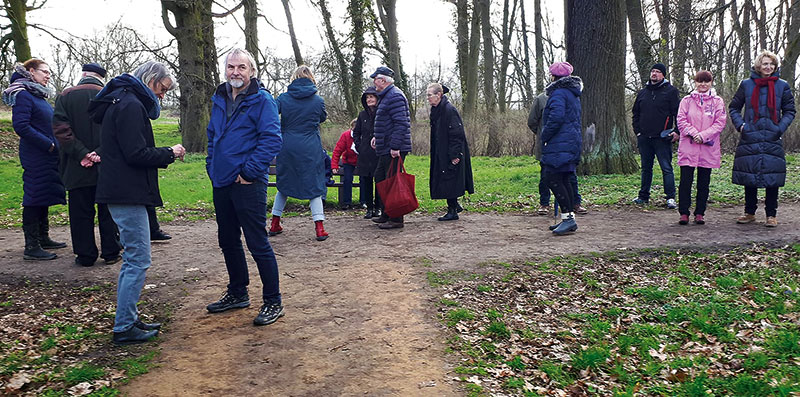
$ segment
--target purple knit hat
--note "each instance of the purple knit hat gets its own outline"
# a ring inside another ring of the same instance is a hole
[[[573,71],[573,67],[570,63],[566,62],[556,62],[551,64],[549,68],[549,73],[557,77],[562,77],[570,75]]]

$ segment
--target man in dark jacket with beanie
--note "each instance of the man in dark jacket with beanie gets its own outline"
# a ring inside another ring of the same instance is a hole
[[[165,65],[155,61],[149,61],[138,67],[132,74],[124,74],[112,79],[90,104],[89,113],[95,123],[102,123],[101,132],[102,164],[99,171],[96,198],[97,203],[107,204],[112,217],[119,228],[121,241],[124,249],[117,289],[117,306],[112,341],[119,345],[142,343],[157,335],[160,324],[147,324],[140,320],[137,307],[147,270],[151,263],[151,251],[148,215],[145,207],[162,205],[158,184],[158,168],[164,168],[185,154],[185,149],[179,144],[169,147],[156,147],[150,121],[158,118],[161,110],[160,101],[176,82]]]
[[[94,228],[96,184],[100,158],[100,142],[101,126],[90,119],[88,112],[89,103],[103,87],[107,71],[95,62],[83,65],[81,77],[77,85],[64,90],[56,100],[53,121],[54,134],[61,144],[60,159],[60,173],[66,189],[69,193],[68,207],[70,228],[73,250],[76,256],[75,263],[84,266],[92,266],[98,257],[98,249],[95,243]],[[117,263],[121,258],[118,230],[105,204],[97,204],[97,214],[101,243],[99,253],[107,265]]]
[[[376,112],[374,128],[374,146],[378,159],[375,175],[375,184],[386,179],[393,158],[401,157],[403,160],[411,150],[410,114],[408,102],[402,91],[394,85],[394,72],[388,67],[380,66],[371,76],[378,92],[379,101]],[[374,218],[373,222],[379,223],[381,229],[403,228],[404,224],[403,217],[391,218],[383,212],[380,217]],[[385,206],[382,200],[381,207]]]
[[[662,137],[662,132],[672,129],[676,122],[677,113],[680,103],[678,90],[665,79],[666,71],[666,66],[658,62],[651,69],[649,82],[638,94],[633,107],[633,129],[637,137],[637,143],[641,158],[641,184],[638,197],[633,201],[638,204],[649,203],[652,178],[653,159],[657,158],[662,171],[664,191],[668,208],[673,209],[678,208],[675,199],[675,185],[672,164],[672,143],[678,139],[679,135],[675,131]]]

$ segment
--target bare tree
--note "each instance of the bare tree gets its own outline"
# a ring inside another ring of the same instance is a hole
[[[206,128],[210,117],[211,97],[219,82],[217,67],[217,55],[214,40],[214,29],[211,8],[212,0],[197,0],[190,2],[175,0],[161,0],[162,10],[162,20],[167,31],[177,40],[178,48],[179,64],[171,66],[177,71],[180,90],[180,126],[183,144],[189,152],[205,152],[207,141]],[[174,26],[170,19],[170,13],[174,19]]]
[[[593,134],[585,133],[583,159],[580,171],[587,174],[632,173],[638,169],[630,136],[626,113],[624,95],[625,68],[618,66],[624,64],[626,55],[625,8],[624,0],[599,0],[593,1],[567,0],[565,6],[567,59],[575,68],[575,73],[584,79],[584,90],[581,98],[582,106],[582,124],[585,130],[597,132]]]
[[[652,53],[652,40],[646,28],[643,13],[641,0],[626,0],[627,18],[637,70],[639,74],[640,82],[648,81],[649,76],[650,66],[654,64]]]
[[[674,48],[674,56],[672,60],[672,73],[671,80],[673,85],[681,92],[685,92],[685,66],[688,50],[688,43],[690,36],[690,24],[692,0],[678,0],[677,5],[677,10],[678,16],[676,22],[676,30]]]
[[[782,68],[782,75],[790,84],[793,89],[797,89],[796,79],[797,75],[796,63],[800,54],[800,0],[792,0],[789,14],[789,21],[787,21],[788,30],[786,51]]]
[[[28,38],[28,32],[27,13],[40,8],[46,3],[46,0],[37,3],[34,0],[31,5],[27,5],[27,0],[3,0],[3,9],[5,16],[9,21],[9,26],[2,26],[2,30],[10,29],[9,33],[3,35],[0,39],[0,47],[3,51],[3,57],[6,57],[6,51],[10,43],[14,44],[15,55],[18,62],[22,62],[31,58],[31,50]]]
[[[509,6],[509,0],[504,0],[503,5],[503,16],[501,32],[501,56],[498,74],[498,108],[501,113],[505,112],[507,108],[507,85],[508,69],[510,61],[511,43],[513,37],[513,33],[516,22],[515,20],[518,0],[514,0],[513,4]]]
[[[288,25],[288,29],[293,50],[295,62],[298,66],[304,64],[303,59],[300,50],[296,34],[294,28],[289,0],[282,0],[283,5]]]
[[[546,75],[544,72],[544,46],[542,24],[542,19],[541,0],[534,0],[534,13],[535,35],[536,68],[536,90],[539,94],[544,91],[544,76]]]
[[[519,73],[521,76],[522,89],[524,101],[524,107],[528,108],[531,106],[533,98],[533,91],[531,81],[531,73],[530,54],[528,40],[528,34],[526,20],[526,14],[524,6],[525,1],[519,1],[521,25],[521,32],[523,51],[523,56],[522,67]],[[515,69],[519,69],[519,65],[515,64]]]

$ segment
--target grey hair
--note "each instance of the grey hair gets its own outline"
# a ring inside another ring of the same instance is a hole
[[[87,71],[82,71],[81,75],[82,79],[84,77],[92,77],[104,82],[105,82],[105,78],[103,77],[99,74],[95,72]]]
[[[433,82],[435,83],[430,83],[427,88],[428,89],[433,89],[433,93],[443,93],[443,86],[439,83]]]
[[[384,80],[387,83],[392,84],[394,83],[394,79],[392,77],[385,75],[380,74],[376,75],[376,78]]]
[[[146,85],[149,85],[152,81],[159,82],[164,79],[170,79],[173,86],[176,84],[176,79],[165,64],[152,60],[146,62],[137,68],[132,74]]]
[[[257,74],[257,65],[256,61],[254,57],[248,50],[240,48],[234,48],[226,55],[225,60],[225,64],[223,67],[224,71],[227,67],[228,59],[233,55],[239,55],[243,56],[247,58],[250,64],[252,71],[251,77],[255,77]]]

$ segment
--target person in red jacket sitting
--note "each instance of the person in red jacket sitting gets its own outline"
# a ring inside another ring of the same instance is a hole
[[[353,128],[357,119],[353,119],[350,124],[350,129],[342,133],[334,149],[331,161],[331,167],[333,174],[342,174],[341,181],[344,186],[340,191],[341,193],[338,200],[341,209],[346,210],[352,208],[352,187],[354,172],[357,163],[358,155],[355,149],[352,133]]]

